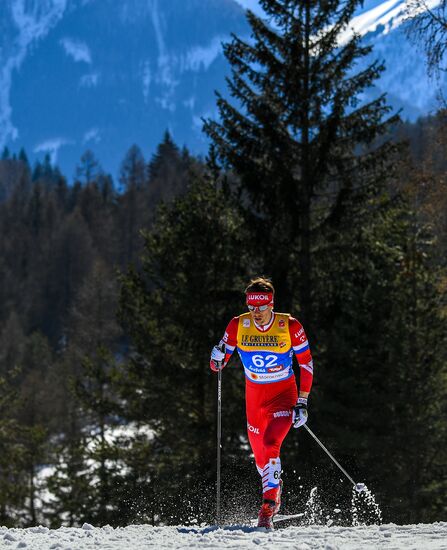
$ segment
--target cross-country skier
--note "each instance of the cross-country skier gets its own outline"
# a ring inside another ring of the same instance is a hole
[[[300,322],[286,313],[273,312],[274,296],[274,288],[270,280],[261,277],[252,280],[246,289],[246,302],[249,312],[233,318],[230,322],[220,343],[212,349],[210,367],[215,372],[224,367],[236,348],[243,364],[246,378],[246,408],[248,436],[258,471],[262,479],[263,501],[258,517],[258,527],[273,528],[273,516],[279,511],[282,489],[280,451],[281,445],[292,424],[296,429],[306,423],[308,414],[307,409],[307,402],[313,379],[313,364],[307,337]],[[296,356],[300,367],[299,397],[292,365],[293,352]]]

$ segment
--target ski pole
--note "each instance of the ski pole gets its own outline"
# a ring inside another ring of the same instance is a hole
[[[216,513],[217,525],[220,526],[220,510],[221,488],[221,423],[222,393],[222,367],[218,371],[217,399],[217,481],[216,492],[217,490],[216,499]]]
[[[305,423],[304,427],[308,432],[325,452],[344,474],[347,478],[352,484],[355,488],[357,492],[361,492],[365,490],[365,483],[356,483],[353,479],[339,463],[312,431]]]

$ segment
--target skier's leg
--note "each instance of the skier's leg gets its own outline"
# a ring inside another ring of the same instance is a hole
[[[260,414],[260,410],[253,407],[250,411],[247,406],[247,433],[251,448],[253,452],[257,469],[260,475],[262,476],[263,467],[265,463],[264,448],[264,434],[267,422],[265,415]]]
[[[250,443],[255,458],[256,466],[261,478],[263,489],[268,480],[268,468],[265,472],[265,448],[264,441],[265,431],[269,417],[268,412],[264,407],[265,388],[256,387],[251,391],[247,387],[246,394],[247,430]],[[274,513],[274,504],[264,501],[258,515],[258,527],[272,528],[272,517]]]
[[[276,501],[277,499],[280,484],[281,470],[280,450],[281,445],[291,426],[291,416],[287,417],[273,417],[274,413],[269,415],[269,420],[265,429],[264,436],[264,455],[266,458],[266,463],[264,467],[263,478],[263,498]]]
[[[264,445],[264,454],[266,461],[264,469],[264,474],[266,482],[263,486],[264,495],[264,499],[271,500],[279,502],[280,481],[281,471],[280,448],[292,424],[292,409],[296,402],[297,398],[297,390],[295,381],[293,379],[290,383],[284,384],[280,391],[273,395],[267,405],[268,412],[263,441]]]
[[[262,440],[263,446],[264,467],[262,470],[262,480],[263,502],[258,515],[258,526],[263,527],[272,528],[272,517],[279,511],[281,492],[281,461],[279,457],[279,452],[281,444],[291,425],[291,417],[273,417],[272,413],[264,414],[264,418],[267,422],[264,428]]]
[[[247,432],[250,445],[254,455],[257,469],[261,477],[265,463],[264,450],[264,433],[267,422],[267,416],[263,412],[263,397],[264,393],[263,388],[255,387],[247,384],[246,389],[246,405],[247,427]]]

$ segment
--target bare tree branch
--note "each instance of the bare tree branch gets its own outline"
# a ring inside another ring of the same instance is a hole
[[[409,21],[406,31],[408,38],[414,43],[422,46],[426,54],[428,71],[430,76],[435,76],[447,71],[447,60],[445,55],[447,47],[447,0],[441,0],[437,6],[430,7],[430,3],[426,0],[407,0],[406,5],[407,17]]]
[[[443,85],[444,77],[447,72],[447,0],[442,0],[437,4],[433,6],[433,1],[425,0],[406,0],[406,9],[408,25],[406,27],[406,35],[412,43],[422,48],[426,57],[427,70],[429,77],[434,79],[437,83],[438,91],[438,98],[441,104],[445,109],[447,102],[444,94]]]

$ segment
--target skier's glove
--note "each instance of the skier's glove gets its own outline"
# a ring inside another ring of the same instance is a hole
[[[225,353],[225,345],[222,341],[219,345],[213,347],[211,354],[210,363],[210,367],[215,373],[222,369],[224,365]]]
[[[292,423],[294,428],[298,428],[302,426],[306,423],[308,418],[307,403],[307,398],[299,397],[296,405],[294,408],[292,416]]]

